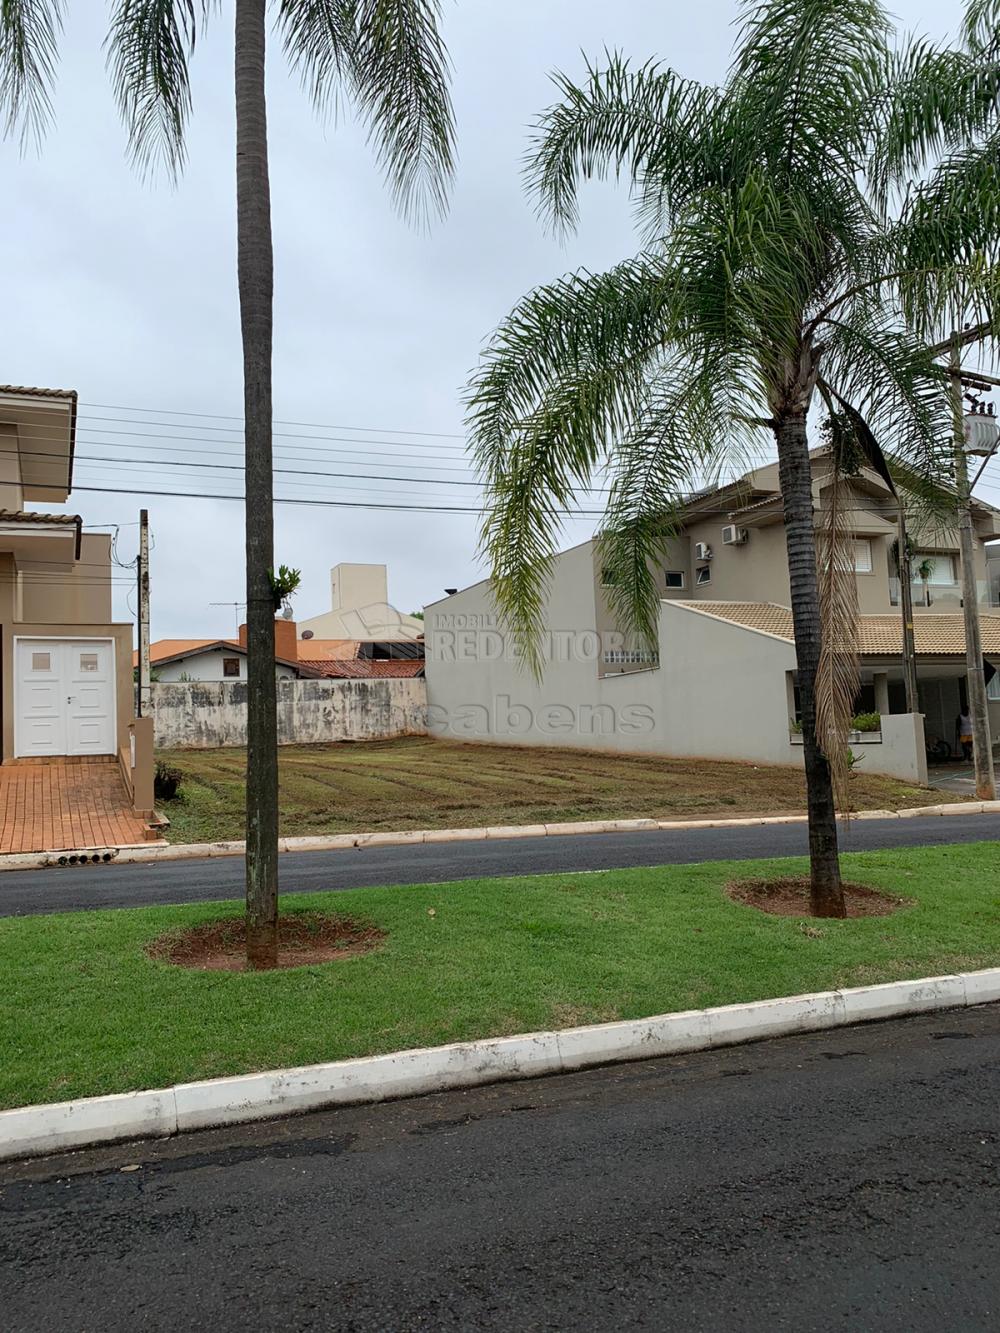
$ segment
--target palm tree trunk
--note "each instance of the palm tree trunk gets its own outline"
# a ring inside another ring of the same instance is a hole
[[[246,791],[246,915],[248,968],[270,968],[277,964],[277,866],[278,808],[274,606],[270,574],[273,564],[272,387],[271,383],[273,274],[265,93],[265,28],[267,0],[235,0],[235,91],[236,95],[238,272],[244,366],[248,693],[248,741]]]
[[[806,428],[805,409],[791,411],[779,417],[775,427],[783,505],[800,704],[807,797],[812,913],[819,917],[844,917],[846,912],[840,874],[835,804],[829,766],[816,737],[815,684],[820,660],[822,641],[810,464]]]

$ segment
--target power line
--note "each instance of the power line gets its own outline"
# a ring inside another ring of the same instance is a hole
[[[342,501],[275,496],[274,504],[396,511],[407,511],[431,513],[448,513],[481,514],[481,508],[473,507]],[[73,490],[105,494],[149,495],[165,498],[186,498],[237,501],[243,503],[246,498],[242,495],[178,491],[164,491],[147,488],[125,488],[83,485],[74,486]],[[605,511],[586,511],[550,509],[549,514],[555,517],[601,517]]]
[[[457,439],[465,439],[466,435],[459,433],[452,433],[353,426],[339,424],[303,422],[272,418],[278,424],[311,429],[342,430],[357,432],[434,438]],[[78,406],[97,408],[119,412],[139,412],[164,416],[185,416],[208,420],[229,420],[244,423],[244,418],[240,416],[214,413],[203,413],[161,408],[147,408],[131,406],[81,402]]]

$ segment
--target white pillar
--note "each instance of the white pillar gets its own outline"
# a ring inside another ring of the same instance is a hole
[[[873,681],[876,711],[885,716],[889,715],[890,711],[887,673],[875,672],[873,676]]]

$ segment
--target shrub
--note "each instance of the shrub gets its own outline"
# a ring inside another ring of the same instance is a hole
[[[166,763],[162,760],[157,760],[154,775],[154,796],[158,799],[168,801],[176,798],[183,776],[180,770]]]
[[[851,723],[852,729],[863,733],[881,731],[881,716],[879,712],[860,713],[854,716]]]

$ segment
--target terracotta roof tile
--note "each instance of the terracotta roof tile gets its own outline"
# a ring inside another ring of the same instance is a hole
[[[82,522],[81,516],[66,513],[58,514],[40,512],[0,510],[0,522],[9,523],[22,523],[31,524],[36,523],[63,524],[69,526],[79,526]]]
[[[670,603],[793,642],[791,609],[773,603],[685,601]],[[927,614],[914,616],[914,637],[917,654],[929,655],[965,655],[964,621],[961,614]],[[901,617],[897,614],[859,616],[858,646],[862,655],[881,656],[900,654],[902,650]],[[1000,615],[980,614],[983,651],[989,654],[1000,654]]]
[[[6,385],[0,385],[0,394],[7,394],[25,396],[31,396],[51,398],[67,398],[76,400],[78,391],[67,389],[54,389],[28,386]]]
[[[300,659],[299,665],[317,674],[320,678],[335,679],[361,679],[414,678],[423,675],[425,664],[424,659],[404,659],[386,660],[358,659],[351,661],[342,660],[338,661],[307,659]]]

